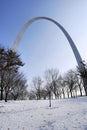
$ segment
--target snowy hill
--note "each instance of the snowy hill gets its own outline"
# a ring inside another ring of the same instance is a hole
[[[53,107],[49,108],[49,102],[48,100],[34,101],[10,101],[6,103],[4,102],[0,102],[0,130],[87,130],[87,97],[83,97],[81,98],[71,99],[67,99],[53,100],[52,102],[52,106]]]

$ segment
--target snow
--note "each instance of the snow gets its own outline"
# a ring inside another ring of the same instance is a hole
[[[49,102],[48,100],[32,101],[27,100],[25,101],[8,101],[6,104],[3,100],[2,103],[0,100],[0,130],[87,130],[87,97],[81,97],[83,98],[78,97],[80,98],[66,99],[52,100],[52,106],[53,107],[49,108]]]

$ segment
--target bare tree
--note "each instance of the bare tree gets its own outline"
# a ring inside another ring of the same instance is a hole
[[[85,61],[80,62],[82,63],[82,67],[77,67],[77,69],[79,73],[79,74],[81,77],[83,81],[84,91],[85,89],[85,94],[87,97],[87,63],[85,63]]]
[[[76,81],[75,75],[71,69],[66,75],[65,80],[67,81],[65,81],[69,90],[69,91],[71,95],[72,98],[73,96],[73,91],[75,87]]]
[[[63,77],[61,76],[60,75],[59,80],[60,87],[59,87],[61,91],[60,94],[64,95],[63,96],[63,98],[65,98],[66,92],[66,83]]]
[[[59,74],[59,71],[56,69],[48,69],[47,71],[46,69],[44,76],[45,74],[44,78],[45,76],[46,88],[48,92],[49,98],[49,105],[51,108],[51,102],[52,94],[53,92],[56,98],[57,96],[57,82]]]
[[[56,98],[57,94],[57,92],[56,94],[57,90],[57,83],[59,76],[59,71],[56,69],[49,69],[45,71],[45,79],[47,84],[49,84],[50,89],[54,94]]]
[[[83,81],[77,70],[72,72],[74,72],[74,74],[76,81],[75,89],[78,91],[79,88],[80,96],[84,95],[83,94],[83,89],[84,89],[83,85]]]
[[[44,86],[41,91],[41,98],[45,100],[46,99],[48,94],[46,89],[45,86]]]
[[[36,98],[36,92],[33,90],[29,91],[28,94],[29,100],[36,100],[37,96]]]
[[[83,86],[83,82],[82,78],[78,76],[77,79],[77,84],[80,92],[80,96],[83,96],[84,87]]]
[[[36,92],[37,100],[40,100],[41,99],[41,95],[42,83],[43,83],[42,79],[38,76],[38,77],[33,78],[32,82],[33,84],[33,86]]]
[[[21,99],[21,100],[25,99],[28,93],[27,90],[28,84],[27,86],[27,81],[22,73],[17,73],[13,78],[13,82],[11,82],[10,92],[13,97],[14,100]]]
[[[62,90],[62,76],[60,74],[56,81],[56,87],[54,95],[55,95],[55,99],[56,99],[59,98],[57,99],[61,98]]]

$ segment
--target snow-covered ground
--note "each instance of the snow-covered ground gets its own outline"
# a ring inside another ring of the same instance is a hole
[[[53,107],[49,108],[49,102],[48,100],[34,101],[8,101],[7,103],[3,102],[0,102],[0,130],[87,130],[87,97],[83,97],[81,98],[71,99],[67,99],[53,100],[52,102],[52,106]]]

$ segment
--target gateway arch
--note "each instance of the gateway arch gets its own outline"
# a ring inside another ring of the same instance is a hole
[[[13,49],[12,47],[13,51],[16,51],[20,42],[20,40],[21,40],[24,33],[29,26],[34,22],[38,20],[47,20],[53,23],[59,28],[61,28],[59,29],[63,32],[67,39],[72,49],[76,59],[77,63],[79,67],[82,67],[82,59],[76,46],[75,45],[75,44],[72,39],[68,33],[61,24],[60,24],[56,21],[48,17],[36,17],[31,19],[26,23],[25,24],[19,32],[13,44]]]

